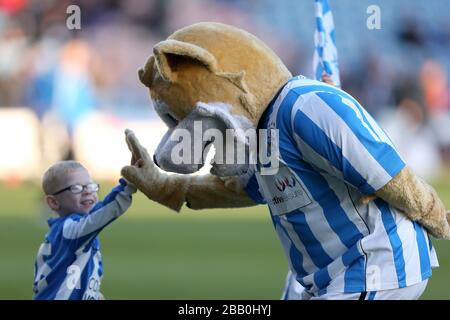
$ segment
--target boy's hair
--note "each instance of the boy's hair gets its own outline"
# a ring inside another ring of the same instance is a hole
[[[50,195],[56,192],[55,188],[61,187],[61,183],[64,179],[67,173],[71,172],[78,169],[86,169],[82,164],[77,161],[71,160],[66,161],[60,161],[50,166],[44,174],[42,180],[42,189],[46,195]]]

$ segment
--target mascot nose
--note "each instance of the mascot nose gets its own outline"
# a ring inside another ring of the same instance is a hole
[[[156,157],[157,156],[153,155],[153,162],[154,162],[156,166],[160,168],[160,167],[156,159]]]

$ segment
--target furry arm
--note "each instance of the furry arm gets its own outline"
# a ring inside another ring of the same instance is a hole
[[[137,160],[136,165],[123,167],[121,172],[124,178],[132,183],[149,198],[159,203],[176,211],[179,211],[185,201],[188,207],[194,209],[243,207],[256,205],[245,192],[238,178],[234,177],[226,178],[220,178],[212,175],[196,176],[166,173],[157,168],[146,149],[141,146],[133,131],[127,129],[125,132],[127,145],[132,153],[132,157]]]
[[[418,222],[426,228],[434,237],[444,239],[450,239],[449,217],[444,205],[433,188],[414,174],[409,168],[405,167],[402,171],[383,187],[374,194],[401,210],[410,219]],[[373,197],[364,197],[364,202],[370,201]]]

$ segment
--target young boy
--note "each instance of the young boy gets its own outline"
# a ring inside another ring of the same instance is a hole
[[[131,204],[132,194],[136,192],[136,188],[123,179],[119,180],[120,184],[113,189],[102,201],[98,202],[97,192],[100,185],[93,182],[89,173],[78,161],[62,161],[51,166],[44,174],[42,184],[46,202],[50,208],[58,217],[48,219],[50,229],[38,252],[35,265],[35,275],[33,288],[34,294],[34,299],[83,300],[96,300],[104,298],[100,292],[100,284],[103,272],[102,262],[97,235],[106,226],[125,212]]]

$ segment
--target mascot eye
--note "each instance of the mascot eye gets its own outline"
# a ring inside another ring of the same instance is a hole
[[[168,122],[166,122],[169,126],[170,127],[174,127],[178,125],[179,121],[174,117],[168,113],[167,113],[163,116],[165,116],[165,120]]]

